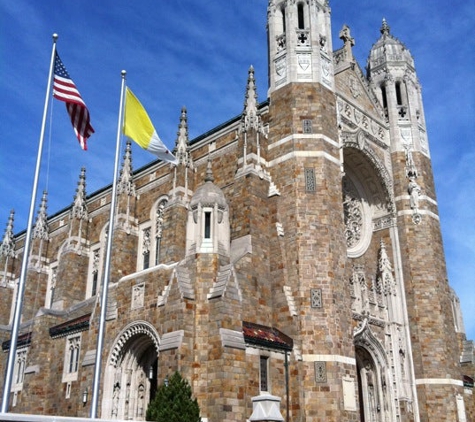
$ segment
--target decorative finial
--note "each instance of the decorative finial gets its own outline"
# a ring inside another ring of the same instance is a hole
[[[209,157],[208,155],[208,160],[206,173],[205,178],[205,182],[214,182],[214,178],[212,170],[211,161],[210,155]]]
[[[388,24],[387,23],[385,18],[383,18],[382,23],[381,29],[380,30],[381,34],[385,35],[386,36],[390,34],[390,28]]]
[[[189,152],[188,122],[187,121],[187,109],[183,106],[181,110],[180,121],[178,128],[177,137],[173,153],[177,159],[179,164],[183,164],[189,167],[192,167],[192,160],[191,155]]]
[[[87,220],[88,216],[87,206],[86,201],[86,171],[85,167],[82,167],[77,185],[76,192],[71,212],[72,217],[80,219]]]
[[[32,238],[37,239],[49,240],[49,233],[47,218],[47,193],[45,190],[42,197],[38,214],[35,226],[33,231]]]
[[[133,178],[132,157],[132,153],[131,142],[129,138],[126,143],[126,148],[123,160],[120,178],[117,188],[119,194],[125,193],[129,196],[136,196],[135,188],[135,184]]]
[[[5,232],[3,240],[0,246],[0,256],[11,257],[15,257],[15,246],[13,230],[14,216],[14,210],[11,210],[9,218]]]
[[[344,42],[345,46],[348,45],[352,47],[356,44],[355,43],[354,38],[351,37],[350,27],[348,25],[344,24],[339,34],[339,38]]]
[[[260,119],[258,116],[257,103],[258,97],[257,93],[257,89],[254,76],[254,69],[252,65],[251,65],[248,72],[248,76],[245,95],[244,108],[241,120],[241,126],[240,131],[245,132],[251,128],[259,130]]]

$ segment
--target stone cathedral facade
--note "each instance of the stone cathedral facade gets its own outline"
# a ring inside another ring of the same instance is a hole
[[[270,0],[268,6],[269,84],[267,100],[259,104],[253,67],[248,73],[242,114],[190,141],[186,108],[181,111],[175,148],[178,165],[156,162],[134,172],[130,142],[126,144],[119,181],[102,363],[99,414],[103,419],[144,420],[148,401],[175,370],[190,382],[204,421],[332,421],[399,422],[469,421],[475,419],[473,391],[474,361],[473,342],[466,340],[458,298],[448,284],[420,85],[411,53],[392,33],[384,19],[363,72],[351,53],[354,40],[347,26],[340,30],[341,46],[332,46],[330,9],[327,0]],[[0,370],[5,370],[16,291],[22,259],[28,259],[27,281],[10,400],[10,412],[87,417],[93,378],[111,197],[111,186],[87,196],[86,169],[81,170],[73,205],[51,216],[47,212],[47,192],[43,194],[32,236],[31,256],[23,257],[24,232],[14,235],[14,213],[10,214],[0,251],[0,339],[2,343]]]

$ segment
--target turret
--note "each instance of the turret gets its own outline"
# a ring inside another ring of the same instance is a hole
[[[268,7],[269,76],[270,92],[292,82],[320,82],[328,88],[333,90],[334,84],[333,75],[331,31],[330,18],[330,8],[327,0],[316,0],[312,1],[304,0],[293,1],[281,0],[270,0]]]
[[[225,197],[221,189],[214,184],[214,179],[211,164],[211,160],[208,160],[205,183],[196,190],[190,202],[189,209],[187,229],[187,255],[198,253],[211,253],[229,256],[230,239],[229,212],[229,208]]]
[[[416,75],[413,57],[405,45],[391,34],[389,24],[383,19],[380,39],[372,46],[367,65],[367,74],[373,89],[384,109],[387,120],[390,126],[392,151],[403,151],[408,148],[422,152],[426,155],[430,155],[427,142],[425,122],[422,103],[421,87]]]

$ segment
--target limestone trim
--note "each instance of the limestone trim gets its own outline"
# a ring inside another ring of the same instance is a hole
[[[161,341],[160,347],[160,351],[172,350],[173,349],[178,349],[180,348],[183,341],[184,334],[184,330],[180,330],[172,332],[164,334],[163,335]]]
[[[338,107],[338,113],[341,121],[347,129],[343,133],[353,134],[362,131],[364,134],[366,139],[375,144],[384,150],[389,149],[388,131],[386,125],[376,119],[359,108],[347,101],[340,98],[337,103]]]
[[[268,167],[270,168],[280,164],[291,159],[296,158],[324,158],[340,167],[341,163],[339,159],[327,153],[320,151],[294,151],[289,153],[268,162]]]
[[[138,271],[134,273],[128,275],[121,278],[118,283],[119,283],[134,279],[147,274],[152,273],[156,271],[163,270],[171,270],[175,268],[178,264],[178,262],[174,262],[176,263],[168,264],[160,264],[156,265],[144,270]]]
[[[449,378],[425,378],[423,379],[416,379],[415,382],[416,385],[452,385],[456,386],[463,387],[463,381],[461,380],[457,380]]]
[[[117,337],[113,347],[111,349],[109,360],[109,364],[116,368],[117,366],[123,356],[125,346],[130,338],[140,334],[144,334],[151,338],[158,356],[159,353],[160,341],[158,334],[153,326],[149,323],[145,321],[134,321],[126,326]]]
[[[237,279],[237,275],[234,268],[232,264],[228,264],[230,265],[220,266],[216,279],[207,296],[208,300],[220,297],[225,296],[227,291],[230,290],[229,296],[234,298],[242,302],[242,293]]]
[[[334,140],[323,134],[293,134],[285,137],[278,141],[273,143],[268,146],[268,150],[272,150],[274,148],[282,145],[288,142],[291,142],[295,140],[310,139],[315,139],[322,140],[330,144],[336,148],[341,148],[338,142]]]
[[[317,361],[330,362],[341,363],[356,366],[356,359],[353,357],[348,357],[340,355],[332,355],[310,354],[302,354],[302,360],[305,362],[313,362]]]
[[[237,349],[246,350],[246,346],[244,338],[243,332],[222,328],[221,327],[219,331],[221,338],[222,346],[225,347],[235,348]]]
[[[419,198],[419,200],[424,200],[436,206],[438,205],[437,201],[430,197],[425,195],[420,195]],[[410,195],[400,195],[396,197],[395,196],[395,201],[400,201],[405,200],[410,201],[411,198]]]
[[[440,219],[438,215],[430,211],[424,210],[418,210],[418,213],[421,215],[426,215],[431,217],[438,221],[440,221]],[[398,212],[397,214],[399,218],[399,216],[403,216],[408,215],[412,217],[413,215],[413,211],[411,210],[403,210]]]

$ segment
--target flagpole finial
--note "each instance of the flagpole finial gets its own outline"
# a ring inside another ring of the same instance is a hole
[[[125,78],[127,72],[125,71],[127,70],[122,70],[121,73],[122,77]]]
[[[58,34],[57,33],[53,33],[52,37],[53,39],[54,44],[56,42],[58,38]]]

